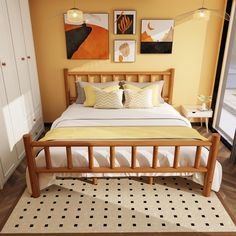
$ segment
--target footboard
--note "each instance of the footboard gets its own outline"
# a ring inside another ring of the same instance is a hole
[[[179,172],[177,173],[185,172],[200,172],[205,173],[205,178],[203,192],[204,197],[210,195],[216,161],[220,139],[220,135],[216,134],[212,134],[212,139],[206,141],[173,139],[171,140],[102,140],[76,141],[33,141],[31,135],[28,134],[23,136],[27,161],[32,192],[32,196],[36,198],[40,196],[39,180],[38,175],[41,173],[116,173],[164,173]],[[148,146],[153,147],[152,162],[152,167],[136,167],[136,151],[138,146]],[[158,147],[171,146],[175,148],[173,167],[160,167],[157,165],[158,161]],[[116,167],[115,164],[116,152],[114,147],[127,146],[132,148],[131,161],[131,167]],[[94,155],[93,153],[94,147],[102,147],[101,146],[110,148],[110,167],[94,167]],[[63,147],[66,149],[67,163],[67,167],[53,167],[51,162],[50,147]],[[195,162],[193,166],[187,166],[181,167],[179,166],[180,154],[180,148],[185,146],[192,146],[196,147]],[[73,166],[73,162],[72,147],[88,147],[88,167],[77,167]],[[37,167],[35,159],[35,148],[40,148],[44,149],[45,157],[46,167]],[[206,167],[200,166],[202,147],[210,147],[207,165]]]

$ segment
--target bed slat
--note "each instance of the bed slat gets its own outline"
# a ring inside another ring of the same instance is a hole
[[[196,154],[195,158],[195,162],[194,167],[198,169],[200,167],[200,163],[201,159],[200,160],[201,156],[201,152],[202,148],[201,146],[197,146]]]
[[[133,169],[129,167],[117,167],[113,169],[109,167],[95,167],[92,169],[85,167],[74,167],[74,168],[70,170],[67,168],[63,167],[53,168],[53,171],[42,167],[38,167],[36,171],[36,173],[64,173],[62,172],[69,173],[157,173],[157,170],[156,170],[151,167],[137,167]],[[180,167],[176,169],[172,167],[158,167],[158,173],[182,173],[180,172],[202,173],[207,172],[207,168],[205,167],[201,167],[198,169],[194,168],[190,166],[185,166],[187,167]]]
[[[94,157],[93,159],[94,153],[93,146],[89,146],[88,148],[89,160],[89,167],[90,169],[94,168]]]
[[[105,83],[106,81],[106,77],[105,77],[102,75],[100,75],[100,79],[101,83]]]
[[[116,147],[112,146],[110,148],[110,166],[113,170],[115,167],[115,148]]]
[[[159,147],[155,146],[153,148],[153,161],[152,166],[153,168],[157,168],[158,156],[158,148]]]
[[[48,169],[52,168],[51,158],[50,151],[49,147],[45,147],[44,150],[45,153],[46,167]]]
[[[179,162],[180,146],[177,146],[175,147],[174,162],[174,166],[173,166],[175,169],[178,168]]]
[[[73,168],[72,159],[72,152],[71,147],[66,147],[67,161],[67,163],[68,169],[72,169]]]
[[[131,162],[133,170],[135,167],[136,169],[136,156],[137,150],[136,146],[132,146],[132,164]]]
[[[144,82],[143,81],[143,77],[142,76],[138,74],[137,76],[139,84],[140,83]]]
[[[88,82],[90,83],[94,83],[94,77],[93,77],[89,75],[88,76]]]
[[[150,75],[150,82],[155,82],[156,81],[154,77],[152,76],[154,75]]]

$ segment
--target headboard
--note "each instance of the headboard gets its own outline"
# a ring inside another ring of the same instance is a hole
[[[64,77],[65,89],[66,105],[68,106],[76,101],[77,96],[77,92],[75,84],[76,81],[79,80],[86,82],[95,83],[100,83],[112,81],[129,81],[142,83],[143,82],[153,82],[157,81],[164,80],[164,84],[162,94],[162,96],[167,103],[172,104],[173,89],[174,81],[174,77],[175,69],[172,68],[165,71],[157,72],[138,72],[140,71],[134,72],[81,72],[69,71],[68,69],[64,69]]]

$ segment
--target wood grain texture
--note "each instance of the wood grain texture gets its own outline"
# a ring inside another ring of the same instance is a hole
[[[3,190],[0,190],[0,231],[17,202],[23,192],[25,188],[25,177],[26,161],[24,160],[19,166],[11,177],[5,185]],[[220,142],[219,154],[217,158],[222,165],[223,169],[223,178],[221,188],[218,194],[225,207],[229,209],[232,216],[236,217],[236,180],[236,165],[234,165],[229,161],[230,151]],[[211,236],[217,235],[222,236],[235,236],[235,233],[198,233],[194,232],[190,233],[184,233],[174,233],[175,236],[200,236],[204,235]],[[123,236],[127,235],[132,236],[140,236],[144,233],[128,233],[130,234],[122,233],[118,234],[112,233],[107,234],[107,236]],[[206,129],[204,127],[194,126],[200,133],[206,137],[210,138],[212,133],[206,133]],[[145,235],[155,236],[159,236],[163,235],[168,236],[172,236],[173,233],[149,233],[145,233]],[[96,235],[97,236],[101,236],[105,234],[86,234],[88,236]],[[50,236],[56,235],[58,234],[50,234]],[[62,234],[60,235],[70,235],[68,234]],[[34,236],[38,235],[42,234],[34,234]],[[80,235],[85,235],[85,234],[77,234]]]

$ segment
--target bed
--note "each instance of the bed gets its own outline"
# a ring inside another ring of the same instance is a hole
[[[29,134],[24,135],[24,141],[28,167],[27,172],[27,186],[33,197],[39,197],[41,189],[53,184],[57,177],[84,177],[93,178],[95,184],[97,177],[138,176],[148,176],[150,184],[153,180],[153,177],[161,175],[185,176],[204,186],[203,191],[203,196],[210,196],[211,189],[218,192],[222,177],[222,166],[216,161],[220,137],[214,133],[211,140],[194,138],[188,139],[180,137],[178,133],[178,128],[191,127],[190,122],[179,114],[171,105],[172,101],[174,77],[174,68],[161,72],[96,72],[92,73],[80,72],[70,72],[65,68],[65,91],[67,108],[59,118],[53,122],[51,130],[69,130],[69,136],[59,136],[53,140],[42,139],[34,142]],[[91,83],[97,82],[101,83],[114,80],[123,81],[150,82],[164,80],[164,86],[162,92],[162,96],[165,102],[158,107],[150,109],[97,109],[74,103],[78,95],[74,85],[77,80],[87,81]],[[143,130],[157,131],[165,129],[164,138],[154,138],[146,137],[144,132],[139,131]],[[118,136],[110,138],[104,138],[100,134],[107,129],[117,130]],[[69,138],[76,127],[82,133],[82,137],[78,139]],[[141,133],[141,137],[135,138],[129,136],[129,130]],[[177,132],[176,138],[169,138],[166,128],[172,132]],[[99,136],[94,135],[92,139],[86,133],[95,133]],[[40,152],[36,155],[38,148],[40,148]]]

